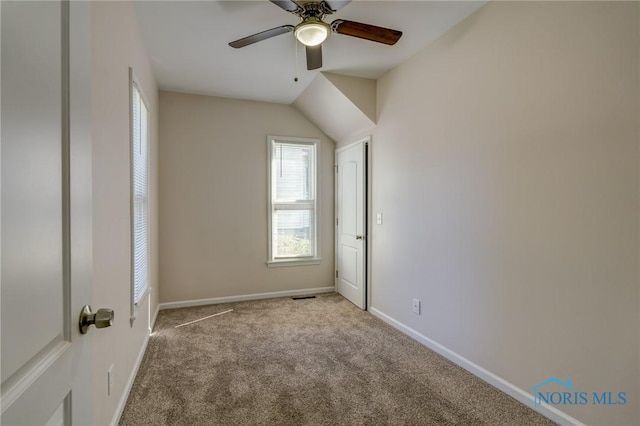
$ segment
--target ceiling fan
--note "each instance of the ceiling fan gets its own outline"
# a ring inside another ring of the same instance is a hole
[[[394,30],[357,22],[340,19],[335,20],[329,24],[323,21],[325,17],[334,13],[346,6],[352,0],[323,0],[319,1],[301,0],[268,0],[272,3],[286,11],[298,16],[302,21],[296,25],[284,25],[254,34],[229,43],[232,48],[239,48],[286,33],[293,32],[296,39],[306,46],[307,70],[314,70],[322,67],[322,44],[331,32],[360,38],[389,45],[394,45],[402,35],[401,31]]]

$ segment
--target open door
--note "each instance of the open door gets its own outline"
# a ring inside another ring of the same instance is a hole
[[[91,213],[90,2],[4,2],[0,4],[1,28],[1,296],[1,423],[8,425],[55,425],[92,424],[91,334],[81,335],[78,320],[81,308],[91,300]]]
[[[367,139],[337,150],[336,156],[336,285],[338,292],[361,309],[366,309],[366,237],[366,159]]]

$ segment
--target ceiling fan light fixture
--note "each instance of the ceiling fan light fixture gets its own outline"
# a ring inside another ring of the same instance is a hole
[[[329,34],[329,28],[327,24],[318,20],[306,20],[297,25],[294,30],[294,34],[297,40],[306,46],[317,46],[326,40]]]

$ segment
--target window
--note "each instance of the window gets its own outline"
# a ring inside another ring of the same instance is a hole
[[[132,297],[131,318],[133,322],[138,307],[149,288],[149,266],[148,262],[149,240],[149,225],[148,221],[149,211],[148,182],[149,184],[148,145],[148,109],[143,98],[140,87],[131,69],[130,68],[131,92],[131,206],[132,246]]]
[[[274,266],[313,264],[319,263],[317,225],[318,221],[317,152],[318,140],[280,137],[269,137],[269,265]]]

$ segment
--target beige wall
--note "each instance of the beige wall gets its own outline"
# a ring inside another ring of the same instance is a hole
[[[140,36],[133,6],[130,2],[112,1],[108,2],[92,2],[92,55],[93,209],[93,308],[108,307],[115,309],[115,321],[113,327],[93,332],[94,346],[93,389],[95,425],[106,425],[112,421],[125,390],[126,385],[147,335],[149,326],[149,312],[154,313],[158,302],[158,284],[157,261],[158,256],[157,137],[157,89]],[[130,187],[129,156],[130,143],[129,130],[129,65],[134,68],[148,102],[150,113],[150,212],[150,232],[151,236],[150,273],[151,296],[143,305],[134,324],[130,326]],[[107,397],[107,370],[113,365],[114,382],[111,395]]]
[[[372,79],[362,78],[337,74],[329,72],[322,72],[322,75],[329,81],[341,92],[373,122],[375,123],[376,119],[376,101],[377,81]]]
[[[375,126],[376,114],[376,98],[377,84],[376,80],[347,76],[322,71],[305,89],[292,104],[296,108],[317,126],[334,140],[337,148],[348,145],[371,135]]]
[[[334,78],[337,83],[328,78],[330,74],[318,73],[314,79],[295,100],[292,105],[333,140],[339,146],[354,142],[360,135],[369,136],[375,123],[375,102],[376,84],[374,80],[345,76]]]
[[[375,308],[526,391],[549,377],[570,379],[578,391],[628,391],[628,402],[624,407],[566,406],[559,409],[589,424],[640,424],[639,361],[639,113],[639,3],[558,3],[498,2],[490,4],[378,81],[378,125],[373,138],[373,213],[384,213],[384,225],[373,225],[372,301]],[[422,300],[422,316],[411,313],[411,298]]]
[[[161,303],[334,286],[333,225],[334,204],[333,175],[334,143],[291,106],[167,92],[160,92],[160,292]],[[320,138],[320,188],[321,194],[320,251],[321,265],[267,268],[267,135]]]

